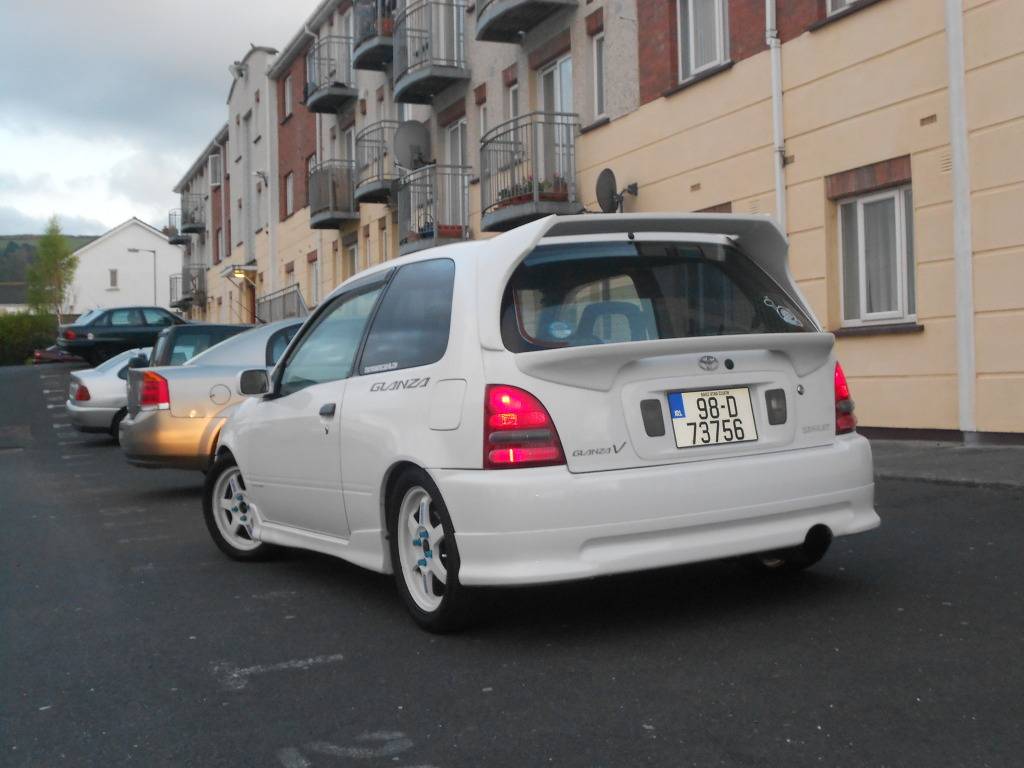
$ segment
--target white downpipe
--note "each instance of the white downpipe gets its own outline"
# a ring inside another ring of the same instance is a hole
[[[945,0],[950,136],[952,166],[951,171],[954,238],[953,242],[956,288],[956,314],[959,428],[963,434],[965,442],[974,442],[976,429],[975,412],[975,378],[976,374],[975,351],[971,201],[969,173],[968,136],[966,121],[963,22],[962,0]]]
[[[776,26],[776,0],[766,0],[765,8],[766,14],[766,42],[769,47],[771,68],[772,110],[773,152],[775,179],[775,205],[777,222],[783,233],[787,232],[786,182],[785,159],[785,144],[783,122],[781,51],[781,46]]]

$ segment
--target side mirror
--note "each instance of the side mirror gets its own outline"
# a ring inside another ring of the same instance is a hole
[[[257,369],[245,370],[239,374],[238,389],[239,394],[246,396],[252,396],[266,394],[269,390],[269,380],[266,369]]]
[[[128,366],[130,368],[144,368],[149,366],[149,357],[143,354],[140,354],[130,359]]]

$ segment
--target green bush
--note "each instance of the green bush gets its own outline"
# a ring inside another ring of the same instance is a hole
[[[55,317],[48,315],[20,313],[16,314],[0,314],[0,365],[22,364],[31,356],[34,349],[45,348],[54,344],[57,333],[57,323]]]

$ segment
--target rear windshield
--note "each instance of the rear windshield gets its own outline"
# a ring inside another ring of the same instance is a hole
[[[245,327],[231,328],[194,326],[186,327],[179,326],[173,330],[161,333],[154,349],[152,365],[157,366],[169,365],[173,366],[182,365],[197,355],[221,341],[246,329]]]
[[[813,324],[800,305],[783,291],[763,270],[734,248],[715,244],[646,243],[583,243],[539,246],[516,269],[506,290],[502,308],[502,333],[505,346],[515,352],[562,347],[661,339],[758,333],[788,333],[814,330]]]
[[[77,318],[71,325],[86,325],[102,313],[102,310],[94,309],[86,312]]]

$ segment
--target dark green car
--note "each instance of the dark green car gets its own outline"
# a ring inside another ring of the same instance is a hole
[[[140,306],[92,310],[82,315],[72,324],[59,326],[57,344],[59,348],[83,358],[93,366],[127,349],[153,346],[160,332],[171,326],[185,324],[185,320],[160,307]]]

